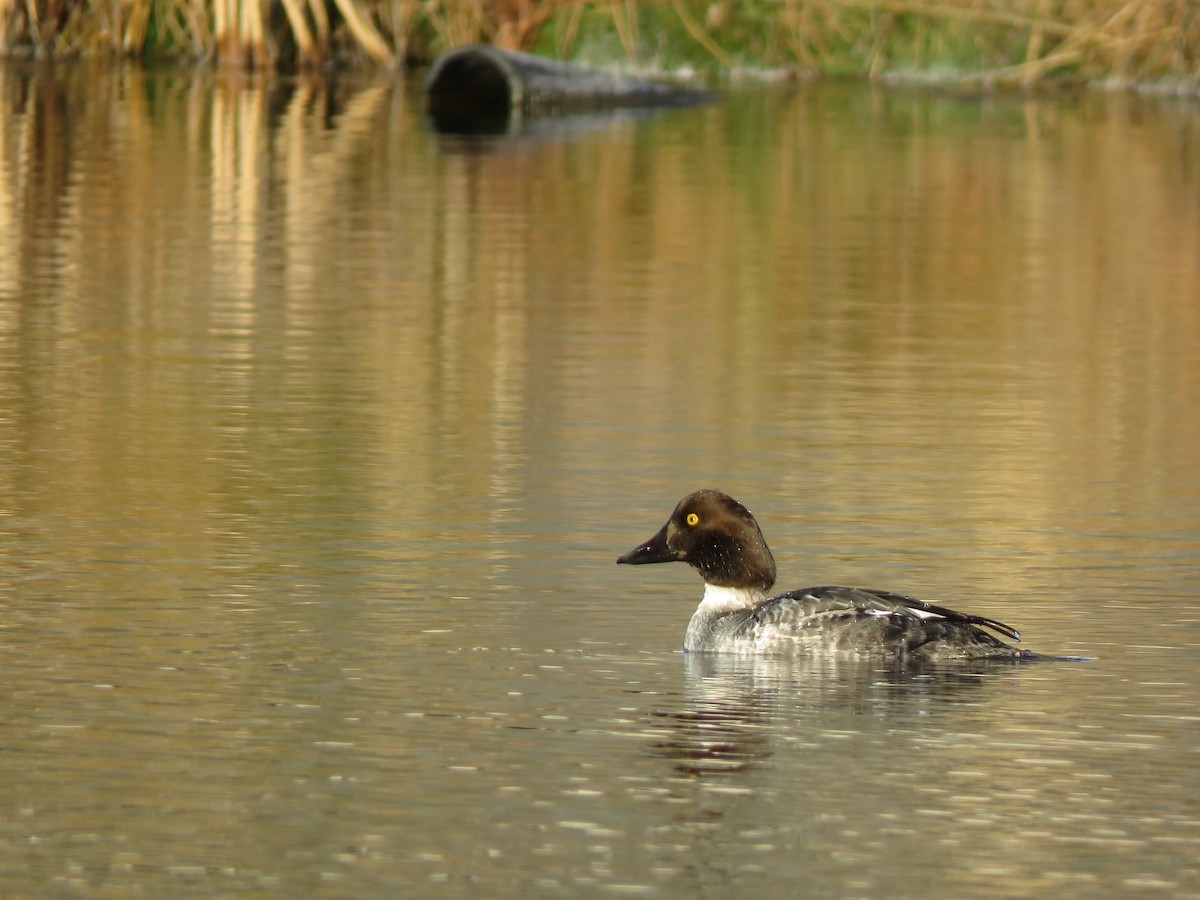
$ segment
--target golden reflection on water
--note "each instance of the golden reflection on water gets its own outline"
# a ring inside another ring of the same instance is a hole
[[[700,479],[779,499],[771,514],[800,517],[810,496],[835,521],[882,521],[889,541],[930,508],[1000,556],[1044,556],[1066,509],[1138,506],[1182,534],[1194,524],[1200,376],[1200,176],[1190,151],[1197,125],[1195,110],[1125,97],[1084,96],[1075,101],[937,99],[836,87],[753,93],[709,109],[569,140],[474,144],[428,134],[409,87],[384,81],[334,87],[324,82],[72,70],[57,80],[47,71],[7,70],[0,264],[9,501],[35,526],[53,509],[57,528],[98,527],[113,510],[173,510],[168,526],[190,542],[243,528],[250,509],[288,516],[348,488],[365,498],[360,515],[388,533],[401,504],[405,521],[457,526],[448,498],[490,498],[478,527],[510,520],[539,479],[569,493],[572,479],[632,478],[628,488],[680,493]],[[159,516],[133,516],[122,528],[160,533]],[[835,528],[815,552],[838,554]]]
[[[421,132],[409,93],[386,82],[335,90],[318,81],[284,86],[254,79],[151,79],[131,69],[114,79],[7,75],[14,125],[6,142],[4,293],[44,300],[57,353],[167,336],[188,347],[221,335],[221,353],[254,361],[266,343],[288,360],[321,358],[332,330],[365,342],[333,361],[391,373],[399,389],[377,399],[375,421],[403,427],[398,469],[421,471],[448,422],[473,421],[500,428],[474,447],[496,470],[470,490],[494,491],[514,447],[510,425],[548,380],[567,379],[566,418],[639,421],[649,456],[663,436],[702,426],[726,432],[727,462],[753,454],[763,437],[804,437],[813,414],[851,430],[862,420],[905,431],[894,407],[936,402],[950,441],[978,448],[1000,424],[1041,443],[1024,456],[1001,453],[956,460],[969,471],[1007,467],[1021,505],[1057,506],[1061,467],[1085,456],[1105,465],[1100,480],[1118,483],[1121,465],[1146,465],[1146,454],[1175,454],[1166,467],[1188,466],[1196,425],[1186,406],[1196,395],[1197,301],[1197,176],[1189,152],[1195,113],[1123,98],[1084,98],[1073,111],[1057,103],[944,100],[830,90],[767,97],[762,139],[730,144],[746,126],[728,107],[703,112],[673,126],[625,132],[601,145],[553,144],[445,154]],[[591,345],[619,355],[636,393],[587,391]],[[565,352],[568,332],[573,343],[565,371],[545,372],[543,358]],[[985,407],[992,415],[955,415],[961,404]],[[148,391],[159,380],[153,356],[144,371]],[[223,379],[253,378],[252,366],[221,373]],[[412,403],[434,392],[452,405]],[[104,413],[67,417],[110,425]]]
[[[826,790],[777,767],[798,747],[826,751],[860,733],[860,761],[930,748],[952,759],[962,788],[924,785],[915,800],[949,846],[964,836],[1002,856],[1014,819],[1028,832],[1014,872],[1059,864],[1077,877],[1095,858],[1049,861],[1021,809],[1037,790],[1087,806],[1077,775],[1124,777],[1125,751],[1158,750],[1156,772],[1179,775],[1191,666],[1200,491],[1200,169],[1195,108],[1125,97],[937,98],[830,84],[749,92],[716,106],[547,139],[476,143],[428,133],[411,85],[78,69],[0,71],[0,585],[18,725],[2,736],[36,756],[48,727],[75,729],[102,750],[47,753],[153,810],[189,766],[227,782],[238,813],[316,821],[302,799],[310,779],[344,775],[349,808],[379,821],[339,840],[406,840],[438,861],[442,801],[465,823],[479,807],[498,820],[490,869],[525,878],[547,858],[569,876],[576,843],[548,840],[536,860],[503,828],[589,821],[557,812],[564,796],[617,798],[635,769],[642,813],[681,847],[724,815],[720,797]],[[767,694],[706,674],[685,680],[673,656],[696,584],[659,573],[635,583],[611,561],[660,522],[681,493],[706,484],[728,488],[758,512],[791,586],[843,578],[914,591],[924,583],[1036,635],[1036,650],[1119,655],[1123,668],[1021,671],[949,684],[863,674],[795,685],[769,670]],[[181,834],[222,830],[221,800],[194,782]],[[739,783],[692,790],[673,782],[660,810],[657,779],[702,779],[710,762]],[[1125,796],[1109,786],[1086,814],[1099,835]],[[802,844],[819,836],[740,811],[740,821]],[[127,775],[121,751],[132,740],[157,776]],[[996,799],[991,771],[1004,768],[1024,792]],[[473,833],[445,822],[466,857],[483,853]],[[619,770],[597,787],[579,762]],[[868,819],[889,843],[912,829]],[[1195,820],[1184,805],[1161,813],[1166,826]],[[1153,720],[1121,743],[1134,709]],[[1101,706],[1084,725],[1071,717],[1088,700]],[[271,783],[275,802],[254,806],[260,781]],[[862,827],[854,801],[833,815]],[[54,778],[35,766],[30,797]],[[666,773],[657,765],[673,753],[690,761]],[[706,757],[714,720],[726,743]],[[246,848],[241,867],[270,866]],[[320,782],[322,804],[344,783]]]

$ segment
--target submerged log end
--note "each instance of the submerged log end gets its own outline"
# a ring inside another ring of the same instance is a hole
[[[425,82],[425,92],[430,106],[488,109],[495,111],[507,111],[522,104],[524,97],[524,84],[522,78],[513,68],[511,54],[489,45],[473,45],[455,49],[441,56],[434,63]]]

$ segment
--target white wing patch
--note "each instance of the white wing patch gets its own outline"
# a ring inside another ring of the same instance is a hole
[[[946,618],[942,615],[924,610],[909,607],[908,610],[923,620],[932,619],[941,619]]]
[[[910,607],[905,607],[908,612],[923,620],[934,619],[942,619],[946,617],[939,614],[928,611]],[[870,608],[863,611],[869,615],[879,617],[884,617],[896,615],[896,611],[883,609]]]

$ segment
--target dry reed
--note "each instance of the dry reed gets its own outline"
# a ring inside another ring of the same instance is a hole
[[[629,58],[663,57],[662,47],[673,40],[678,61],[724,69],[743,67],[793,68],[818,72],[857,72],[877,77],[903,72],[951,71],[959,78],[1028,85],[1056,78],[1172,83],[1193,90],[1200,88],[1200,5],[1193,0],[743,0],[0,0],[0,53],[16,56],[122,55],[136,57],[179,56],[216,59],[225,65],[259,67],[306,67],[366,60],[387,66],[423,61],[450,47],[481,40],[569,57],[586,36],[606,32]]]

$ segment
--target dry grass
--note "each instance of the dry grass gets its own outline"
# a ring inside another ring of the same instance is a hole
[[[962,71],[970,78],[1027,85],[1056,76],[1123,81],[1175,80],[1200,86],[1200,7],[1191,0],[953,0],[930,2],[901,0],[821,0],[803,5],[820,11],[821,25],[814,28],[813,16],[807,29],[794,30],[792,38],[798,44],[859,30],[861,43],[870,36],[871,44],[863,62],[873,76],[900,68],[920,69],[941,64],[939,48],[967,59]]]
[[[212,57],[227,65],[258,67],[309,67],[334,62],[372,61],[385,67],[423,61],[448,48],[476,41],[570,56],[584,36],[606,31],[628,57],[661,56],[664,45],[673,45],[680,60],[722,69],[744,66],[788,67],[817,72],[859,72],[876,78],[897,72],[952,72],[964,79],[1028,85],[1057,78],[1168,82],[1194,90],[1200,88],[1200,5],[1191,0],[445,0],[0,0],[0,53],[29,56],[99,55]]]

